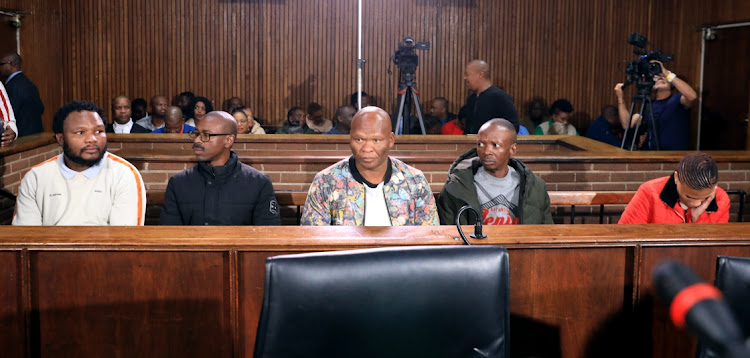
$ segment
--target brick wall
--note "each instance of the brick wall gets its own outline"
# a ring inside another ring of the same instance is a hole
[[[23,175],[32,167],[59,154],[58,144],[47,144],[39,147],[5,156],[0,156],[0,174],[1,176],[0,187],[5,191],[16,195]],[[14,207],[14,203],[10,200],[0,196],[0,224],[9,224],[12,218]]]

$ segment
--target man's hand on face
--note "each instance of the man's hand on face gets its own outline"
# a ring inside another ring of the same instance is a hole
[[[707,208],[714,199],[716,194],[716,186],[715,186],[710,196],[705,200],[701,203],[701,205],[695,208],[691,209],[691,215],[692,221],[693,223],[697,222],[698,218],[705,212]]]
[[[2,135],[1,140],[0,146],[6,146],[10,145],[14,141],[16,134],[10,127],[6,127],[5,130]]]

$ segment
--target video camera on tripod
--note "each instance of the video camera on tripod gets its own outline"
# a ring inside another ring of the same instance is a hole
[[[415,42],[412,37],[406,36],[402,42],[398,44],[398,47],[393,56],[393,62],[396,64],[400,71],[397,99],[399,105],[396,117],[396,123],[393,129],[396,134],[410,134],[417,129],[412,120],[411,107],[412,103],[414,104],[421,134],[426,134],[419,98],[419,93],[415,79],[415,72],[419,63],[419,57],[414,50],[430,50],[430,42]]]
[[[633,115],[636,103],[641,103],[637,125],[634,129],[629,128],[625,128],[625,134],[620,148],[625,148],[625,143],[631,138],[630,150],[632,151],[636,146],[636,139],[644,133],[648,132],[648,126],[644,126],[645,130],[641,130],[641,125],[644,119],[650,121],[652,128],[651,132],[657,150],[661,150],[659,141],[657,122],[654,118],[654,113],[651,98],[651,93],[655,82],[654,77],[661,74],[663,70],[660,64],[652,61],[668,62],[673,60],[673,55],[664,53],[660,50],[650,51],[645,51],[648,41],[646,37],[638,33],[631,33],[627,42],[635,47],[633,52],[640,57],[636,60],[628,63],[625,71],[628,76],[621,89],[624,89],[635,81],[637,90],[637,95],[633,97],[626,123],[629,124]]]
[[[415,50],[430,50],[430,42],[415,42],[413,38],[408,36],[404,38],[403,42],[398,44],[398,47],[393,56],[393,61],[399,68],[402,74],[414,74],[418,65],[419,60]]]
[[[623,86],[623,89],[635,81],[639,89],[643,85],[649,85],[649,89],[653,87],[654,83],[653,77],[662,73],[662,66],[658,63],[652,63],[651,61],[656,60],[663,63],[673,61],[674,55],[663,53],[659,50],[651,51],[645,51],[648,42],[647,38],[639,33],[631,33],[627,42],[634,46],[633,54],[640,55],[638,59],[629,63],[626,68],[626,73],[629,77]]]

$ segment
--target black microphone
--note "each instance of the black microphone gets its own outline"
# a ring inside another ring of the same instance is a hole
[[[744,344],[745,337],[730,308],[724,301],[721,292],[714,286],[704,282],[687,266],[675,261],[666,261],[655,268],[652,275],[653,281],[658,295],[669,308],[671,318],[677,327],[686,328],[722,356],[727,358],[750,357],[750,349]]]
[[[465,244],[470,246],[471,245],[465,236],[462,230],[460,223],[460,219],[461,215],[464,211],[468,210],[472,211],[475,215],[476,219],[474,226],[474,233],[470,234],[471,238],[482,239],[487,237],[487,235],[482,233],[482,219],[478,212],[474,208],[469,205],[466,205],[460,208],[455,217],[456,226],[461,237]]]

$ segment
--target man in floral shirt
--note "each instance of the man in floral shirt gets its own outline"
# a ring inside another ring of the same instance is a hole
[[[430,187],[422,172],[388,155],[395,143],[390,118],[384,110],[376,107],[366,107],[359,111],[352,120],[350,135],[350,145],[353,155],[325,169],[317,174],[309,190],[301,220],[302,225],[346,225],[369,226],[434,225],[439,225],[434,196]]]

